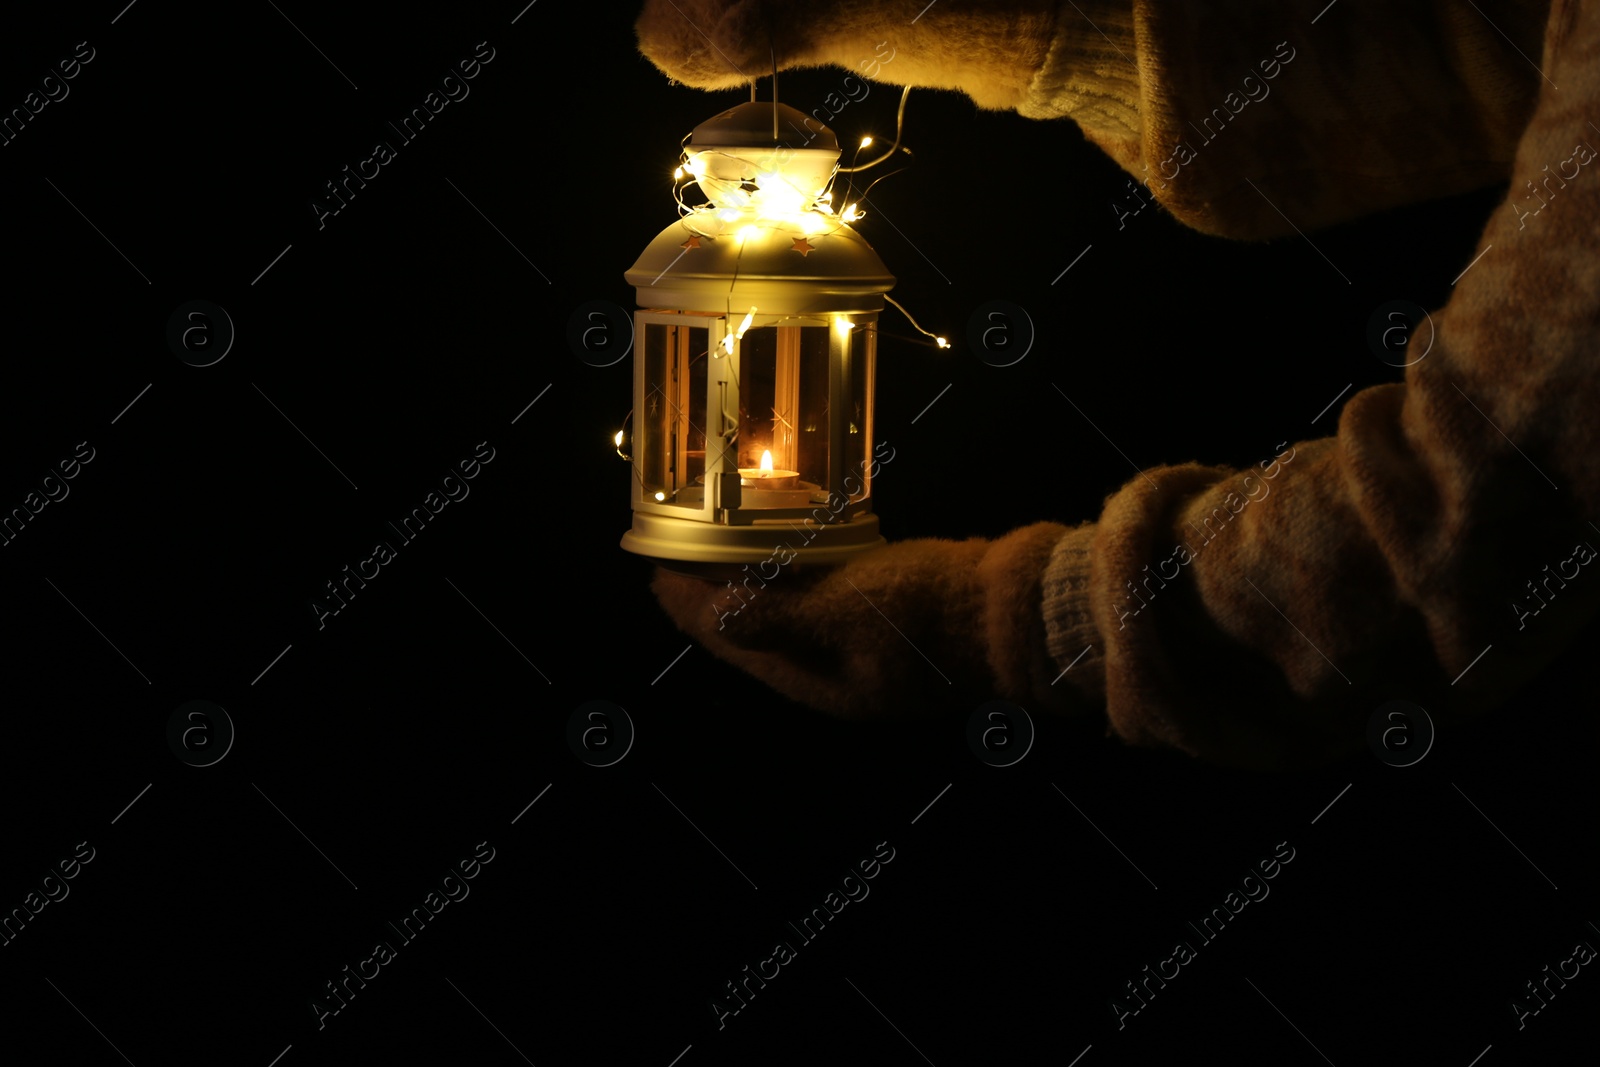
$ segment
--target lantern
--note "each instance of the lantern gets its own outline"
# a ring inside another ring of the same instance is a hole
[[[634,398],[629,425],[614,438],[619,452],[632,462],[632,528],[622,538],[623,549],[659,560],[703,564],[753,564],[772,558],[781,545],[807,561],[831,563],[884,544],[871,508],[874,378],[878,314],[894,281],[873,249],[850,226],[853,204],[836,213],[830,193],[840,153],[834,134],[787,104],[751,101],[733,108],[696,127],[686,142],[675,185],[681,216],[652,241],[624,277],[636,288]],[[697,184],[710,203],[689,208],[681,197],[686,185]],[[804,137],[805,148],[790,147],[779,137],[779,125]]]

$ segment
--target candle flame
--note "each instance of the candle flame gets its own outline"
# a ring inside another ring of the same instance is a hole
[[[760,470],[764,472],[770,472],[774,470],[772,456],[770,450],[764,450],[760,463]]]

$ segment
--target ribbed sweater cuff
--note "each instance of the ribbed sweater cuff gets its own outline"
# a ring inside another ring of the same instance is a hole
[[[1082,695],[1096,702],[1104,701],[1104,650],[1091,615],[1089,585],[1092,558],[1091,551],[1097,528],[1095,524],[1089,523],[1073,529],[1060,538],[1052,552],[1045,571],[1042,587],[1042,603],[1047,649],[1062,674],[1056,678],[1060,685],[1070,684]]]
[[[1072,118],[1087,132],[1137,137],[1141,129],[1139,115],[1139,74],[1134,58],[1137,54],[1132,0],[1081,0],[1060,5],[1054,35],[1044,63],[1033,79],[1026,98],[1016,110],[1025,117],[1037,119]]]

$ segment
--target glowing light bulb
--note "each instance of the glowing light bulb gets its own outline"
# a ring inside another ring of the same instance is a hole
[[[870,146],[873,142],[873,138],[869,135],[863,137],[860,143],[860,147],[864,149]]]
[[[747,225],[740,228],[737,235],[741,242],[746,242],[760,234],[760,228],[754,225]]]
[[[760,208],[784,212],[794,212],[805,208],[806,194],[788,178],[777,172],[761,172],[756,177],[757,193],[752,198],[753,204]]]
[[[657,491],[654,495],[655,500],[658,502],[663,502],[665,499],[665,493],[661,491]]]
[[[950,346],[946,338],[941,336],[935,338],[937,344],[939,348],[944,349],[949,348]]]
[[[723,209],[718,212],[718,216],[720,220],[727,223],[731,223],[736,221],[741,217],[739,211],[732,209]]]
[[[841,217],[847,223],[853,222],[862,217],[855,203],[847,204]]]
[[[622,430],[618,430],[614,436],[614,445],[620,448],[623,441],[624,433]]]
[[[673,176],[675,180],[681,180],[684,172],[682,165],[675,168]]]
[[[774,470],[774,466],[770,450],[764,450],[760,463],[760,470],[764,472],[770,472]]]
[[[753,314],[757,310],[756,306],[752,306],[734,331],[724,335],[721,342],[721,346],[727,354],[732,354],[735,342],[741,339],[749,328],[753,320]]]

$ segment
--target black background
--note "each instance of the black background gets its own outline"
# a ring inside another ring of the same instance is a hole
[[[0,505],[9,511],[83,440],[96,457],[0,554],[5,627],[5,847],[0,908],[8,912],[83,840],[96,858],[0,952],[8,1044],[79,1064],[420,1062],[537,1063],[933,1062],[1148,1063],[1192,1056],[1250,1063],[1474,1062],[1534,1063],[1590,1040],[1598,979],[1588,967],[1519,1032],[1509,1001],[1595,929],[1592,632],[1488,722],[1462,726],[1436,708],[1437,739],[1423,763],[1397,770],[1364,751],[1332,767],[1282,777],[1221,770],[1042,717],[1028,758],[996,770],[967,749],[964,717],[888,725],[836,722],[789,703],[688,643],[649,595],[650,565],[621,551],[630,474],[608,445],[630,403],[632,362],[586,366],[566,344],[567,317],[589,299],[635,306],[622,272],[674,213],[669,177],[684,132],[747,95],[674,87],[634,51],[631,5],[391,6],[333,17],[306,7],[110,2],[19,27],[0,44],[0,105],[9,110],[84,39],[96,56],[0,155],[7,348],[0,429]],[[1152,210],[1116,223],[1127,179],[1070,125],[982,112],[958,94],[913,91],[905,135],[918,164],[880,186],[861,230],[899,279],[893,295],[956,348],[934,351],[889,310],[879,360],[879,436],[897,449],[875,492],[889,538],[995,536],[1027,522],[1087,520],[1139,467],[1189,460],[1245,465],[1332,430],[1342,389],[1399,379],[1363,341],[1372,310],[1394,298],[1440,307],[1503,188],[1252,246],[1199,236]],[[1280,841],[1296,850],[1270,889],[1120,1031],[1109,1003]],[[320,630],[309,601],[483,440],[496,458],[399,558]],[[721,1029],[707,1003],[883,841],[895,857],[817,940]],[[322,1030],[309,1004],[482,840],[496,858]],[[309,203],[484,40],[495,59],[322,229]],[[988,367],[964,344],[970,314],[993,298],[1027,308],[1039,336],[1017,366]],[[589,699],[626,707],[638,738],[615,767],[586,767],[566,744],[567,717]],[[184,766],[165,740],[173,709],[195,698],[225,706],[238,737],[215,766]],[[194,298],[224,306],[238,333],[225,360],[196,369],[167,347],[167,319]],[[832,123],[844,142],[891,135],[898,89],[881,84]],[[837,89],[844,70],[784,73],[781,98],[807,111]],[[1230,699],[1223,668],[1196,700]],[[1310,39],[1306,16],[1286,14],[1286,36]]]

